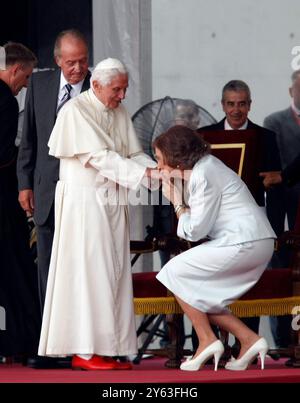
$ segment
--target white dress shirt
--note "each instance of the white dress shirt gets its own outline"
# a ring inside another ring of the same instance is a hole
[[[64,88],[67,83],[68,85],[68,82],[64,76],[62,72],[61,71],[60,83],[60,87],[58,95],[57,103],[58,105],[61,103],[63,96],[64,98],[65,92],[66,92]],[[70,84],[72,87],[72,89],[70,93],[71,97],[72,98],[73,98],[80,94],[81,92],[84,80],[83,80],[76,84]]]
[[[248,126],[248,120],[246,120],[246,121],[242,126],[237,129],[232,128],[228,122],[226,118],[225,120],[224,129],[227,130],[246,130]]]

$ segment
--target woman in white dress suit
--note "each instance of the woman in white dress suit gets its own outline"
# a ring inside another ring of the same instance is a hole
[[[268,348],[266,340],[258,336],[228,310],[227,306],[249,290],[259,279],[272,255],[275,235],[263,211],[259,208],[245,184],[236,174],[219,160],[210,154],[210,146],[197,134],[185,126],[175,126],[155,139],[153,144],[159,168],[163,178],[163,193],[173,204],[178,220],[177,235],[192,242],[208,237],[208,241],[174,257],[164,266],[157,276],[158,280],[173,292],[184,312],[190,319],[199,339],[199,346],[194,356],[181,364],[181,370],[197,370],[210,358],[214,356],[216,369],[224,348],[212,330],[210,324],[216,325],[237,337],[241,344],[240,356],[226,364],[226,369],[237,370],[245,370],[259,353],[263,370],[264,358]],[[176,176],[183,175],[188,197],[186,205],[182,200],[183,191],[176,186]]]

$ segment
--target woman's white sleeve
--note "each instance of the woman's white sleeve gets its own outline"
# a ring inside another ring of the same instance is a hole
[[[178,236],[187,240],[193,241],[197,241],[204,238],[208,235],[214,224],[218,215],[221,198],[221,194],[219,188],[214,184],[209,182],[203,175],[199,175],[193,182],[190,187],[190,191],[189,204],[190,210],[179,217],[177,231]]]

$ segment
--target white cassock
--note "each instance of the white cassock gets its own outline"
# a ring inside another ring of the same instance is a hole
[[[57,184],[55,199],[55,231],[48,280],[39,349],[39,355],[58,356],[77,354],[93,354],[110,356],[135,354],[137,350],[136,332],[133,302],[127,195],[128,188],[137,189],[144,174],[146,166],[152,167],[157,166],[149,157],[142,153],[130,117],[122,105],[113,110],[107,110],[90,89],[67,103],[59,114],[48,144],[50,148],[49,154],[60,159],[60,178]]]

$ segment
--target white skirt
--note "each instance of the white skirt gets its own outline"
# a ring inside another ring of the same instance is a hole
[[[173,294],[200,311],[208,313],[219,313],[225,311],[227,306],[236,300],[254,286],[261,276],[271,258],[274,248],[274,239],[263,239],[230,246],[221,247],[214,246],[212,241],[205,243],[181,253],[169,261],[161,270],[157,275],[157,279],[167,287]]]

